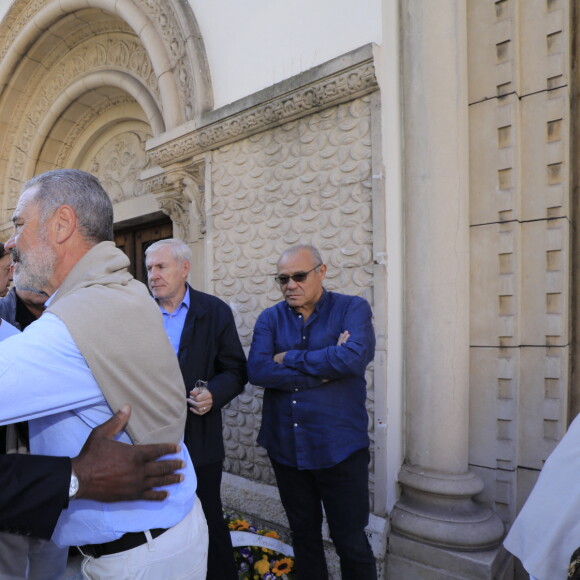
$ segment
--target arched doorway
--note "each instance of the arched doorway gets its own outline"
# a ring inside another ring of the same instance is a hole
[[[173,0],[118,2],[114,0],[70,0],[64,8],[59,0],[48,0],[39,8],[33,0],[16,0],[0,26],[0,198],[0,239],[7,238],[11,229],[10,217],[18,199],[22,184],[33,175],[55,168],[79,168],[97,175],[114,202],[116,224],[138,219],[160,212],[160,206],[141,180],[142,173],[152,168],[146,149],[146,141],[197,117],[212,107],[211,86],[203,42],[189,4]]]

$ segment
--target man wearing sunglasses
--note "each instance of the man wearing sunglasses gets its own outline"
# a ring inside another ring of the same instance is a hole
[[[365,369],[374,356],[375,340],[370,306],[363,298],[328,291],[322,286],[327,269],[318,250],[313,246],[299,245],[285,251],[278,259],[276,280],[285,300],[262,312],[256,323],[248,363],[248,375],[251,383],[265,388],[262,420],[258,443],[268,451],[292,533],[298,577],[302,580],[319,580],[328,578],[321,533],[323,505],[333,542],[339,556],[343,580],[376,580],[375,560],[365,532],[369,514],[368,481],[369,448]]]

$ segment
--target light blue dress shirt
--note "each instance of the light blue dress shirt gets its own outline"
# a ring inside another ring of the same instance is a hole
[[[187,286],[183,300],[175,311],[171,313],[167,312],[164,308],[160,306],[160,310],[163,316],[163,323],[167,334],[176,354],[178,353],[181,335],[183,330],[186,318],[190,305],[190,296],[188,287]]]
[[[64,323],[53,314],[46,312],[22,333],[5,339],[0,346],[0,425],[28,420],[30,428],[30,445],[32,453],[76,457],[93,428],[111,417],[112,412],[90,370]],[[157,528],[168,528],[178,523],[192,509],[195,499],[196,481],[195,472],[184,444],[177,456],[185,461],[184,482],[168,487],[169,498],[161,502],[134,501],[130,502],[104,503],[82,499],[70,501],[67,509],[63,510],[52,538],[60,546],[95,544],[115,540],[125,533]],[[119,436],[120,441],[130,442],[128,435],[124,432]]]

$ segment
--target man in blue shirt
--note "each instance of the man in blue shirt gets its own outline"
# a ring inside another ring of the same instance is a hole
[[[297,573],[300,580],[328,578],[321,533],[323,504],[332,539],[340,559],[343,580],[376,580],[376,563],[365,532],[369,514],[368,481],[369,446],[365,370],[374,355],[375,341],[370,306],[363,298],[326,291],[323,286],[326,269],[318,250],[312,246],[298,245],[284,252],[278,260],[276,281],[280,285],[285,301],[265,310],[256,322],[248,363],[249,382],[265,388],[262,420],[258,443],[268,451],[292,533]]]

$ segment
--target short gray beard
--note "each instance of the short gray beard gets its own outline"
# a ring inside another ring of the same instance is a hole
[[[39,245],[33,250],[28,251],[25,258],[19,253],[19,264],[14,273],[14,283],[18,288],[38,292],[44,291],[53,275],[56,264],[56,256],[48,244],[46,233],[44,230],[39,233]]]

